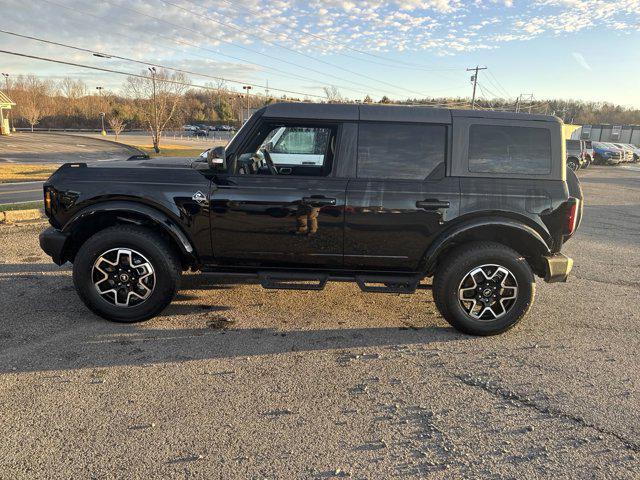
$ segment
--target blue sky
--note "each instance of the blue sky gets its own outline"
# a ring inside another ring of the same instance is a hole
[[[479,64],[489,68],[481,73],[479,95],[488,99],[499,97],[514,99],[521,93],[533,93],[535,99],[558,98],[607,101],[640,108],[640,0],[474,0],[317,1],[277,0],[107,0],[96,2],[73,0],[4,0],[0,29],[182,69],[201,74],[268,86],[274,95],[278,89],[300,92],[317,99],[323,96],[323,87],[333,85],[347,98],[362,99],[367,93],[376,100],[384,95],[399,99],[428,96],[470,96],[471,86],[466,68]],[[99,85],[118,91],[124,77],[0,54],[0,67],[12,75],[31,73],[56,79],[65,76],[82,77],[91,88]],[[98,58],[86,53],[0,34],[0,49],[137,73],[145,67],[122,60]],[[190,81],[197,84],[212,82],[212,78],[193,74]]]

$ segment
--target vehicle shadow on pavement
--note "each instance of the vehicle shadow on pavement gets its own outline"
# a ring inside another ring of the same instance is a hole
[[[0,339],[5,346],[0,357],[0,374],[63,370],[71,370],[117,366],[147,366],[154,364],[218,359],[222,360],[247,357],[302,352],[337,350],[336,355],[348,355],[351,349],[386,346],[396,348],[411,345],[425,346],[431,343],[439,343],[463,339],[462,335],[455,333],[451,328],[431,327],[416,330],[402,327],[380,328],[357,328],[310,330],[281,330],[270,328],[229,329],[225,328],[179,329],[142,329],[134,325],[117,325],[105,324],[97,325],[89,320],[84,326],[79,325],[76,332],[66,335],[55,335],[17,351],[2,333]]]
[[[0,300],[3,314],[0,323],[0,373],[21,373],[60,370],[75,370],[114,366],[148,366],[153,364],[218,359],[224,364],[230,359],[240,359],[255,356],[285,354],[295,352],[319,352],[336,350],[335,355],[349,355],[351,349],[358,349],[358,354],[370,347],[404,348],[412,344],[428,349],[429,344],[468,339],[445,325],[443,321],[430,318],[418,325],[394,321],[366,312],[346,324],[334,315],[328,318],[319,306],[308,322],[298,322],[290,316],[289,303],[301,300],[292,293],[292,298],[271,307],[271,313],[267,316],[259,306],[248,315],[239,309],[246,308],[245,297],[235,299],[243,287],[248,296],[260,295],[260,287],[241,286],[243,281],[186,276],[186,284],[193,289],[180,292],[174,302],[159,316],[147,322],[138,324],[119,324],[107,322],[88,311],[74,292],[68,268],[39,264],[0,264]],[[223,298],[206,296],[206,291],[215,288],[232,290]]]

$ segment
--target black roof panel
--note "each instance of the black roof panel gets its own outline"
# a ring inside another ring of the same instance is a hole
[[[284,118],[307,119],[330,120],[349,120],[354,121],[358,120],[358,105],[352,104],[332,104],[310,103],[275,103],[269,105],[265,108],[263,116],[267,118]]]
[[[480,118],[492,119],[534,121],[561,122],[556,116],[483,110],[459,110],[429,107],[425,106],[350,104],[294,103],[283,102],[271,104],[262,109],[264,118],[281,118],[354,121],[360,120],[369,121],[408,122],[442,123],[449,124],[453,117]]]
[[[421,106],[383,105],[360,105],[360,120],[365,121],[415,122],[438,123],[451,124],[451,114],[449,109],[445,109]]]

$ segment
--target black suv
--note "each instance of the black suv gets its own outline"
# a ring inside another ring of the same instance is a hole
[[[258,110],[225,148],[212,149],[207,158],[180,165],[167,160],[138,160],[98,164],[70,163],[61,167],[44,185],[45,207],[52,226],[40,235],[41,248],[58,264],[73,262],[73,280],[80,297],[92,311],[107,319],[123,322],[142,321],[160,313],[175,297],[182,271],[190,269],[213,275],[253,277],[265,288],[321,290],[328,281],[355,281],[364,292],[414,293],[423,279],[431,276],[434,299],[445,320],[464,332],[480,335],[496,334],[514,326],[526,313],[534,300],[535,274],[549,282],[566,281],[573,261],[560,253],[561,247],[574,233],[581,218],[582,194],[576,176],[566,169],[560,119],[548,116],[411,107],[334,104],[277,103]]]

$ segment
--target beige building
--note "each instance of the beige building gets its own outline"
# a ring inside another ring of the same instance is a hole
[[[6,94],[0,91],[0,135],[10,135],[10,124],[8,116],[12,106],[16,105]]]

